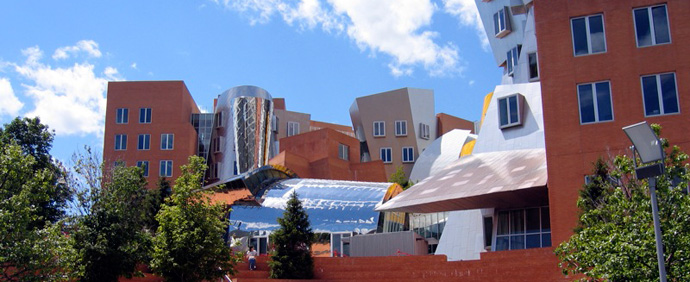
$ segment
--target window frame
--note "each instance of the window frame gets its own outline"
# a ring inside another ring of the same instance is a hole
[[[149,161],[137,161],[136,166],[142,168],[142,173],[144,177],[148,177],[149,175]]]
[[[338,145],[338,157],[342,160],[349,161],[349,147],[350,146],[340,143]]]
[[[502,129],[523,125],[523,117],[522,119],[523,111],[523,96],[518,93],[513,94],[497,98],[498,116],[499,128]],[[511,122],[510,98],[514,98],[515,96],[517,116],[517,121]],[[501,111],[503,110],[501,107],[501,100],[506,100],[506,109],[507,123],[502,125],[501,116]]]
[[[404,148],[403,146],[401,150],[402,154],[402,162],[405,163],[411,163],[415,162],[414,151],[414,147],[410,146],[405,146]],[[410,152],[405,152],[408,151]]]
[[[519,44],[512,48],[507,52],[506,57],[506,67],[507,73],[510,77],[511,76],[515,73],[515,70],[518,64],[520,52],[521,52],[521,45]]]
[[[162,133],[161,136],[160,150],[174,150],[174,133]],[[169,149],[167,145],[171,145],[169,147]]]
[[[594,14],[576,17],[570,19],[571,35],[572,44],[574,57],[578,57],[590,55],[602,54],[607,53],[608,49],[606,37],[606,29],[605,18],[603,13],[597,13],[599,14]],[[592,50],[592,42],[590,24],[590,18],[597,16],[601,16],[602,26],[602,30],[604,41],[604,50],[599,52],[594,53]],[[585,19],[585,30],[587,42],[587,54],[577,54],[577,50],[575,44],[575,35],[573,27],[573,21],[579,19]]]
[[[531,207],[495,211],[491,245],[492,251],[502,251],[527,249],[548,247],[553,246],[552,236],[553,232],[551,227],[550,210],[550,206],[537,206]],[[539,230],[530,232],[527,229],[529,224],[527,218],[527,210],[531,209],[539,209]],[[522,232],[514,232],[511,230],[513,226],[511,213],[515,211],[521,211],[522,215]],[[498,230],[501,225],[501,213],[505,213],[508,213],[508,230],[506,234],[498,234]],[[539,235],[539,247],[527,247],[527,236],[531,235]],[[523,248],[512,248],[511,237],[523,237]],[[503,237],[508,238],[508,245],[506,249],[497,249],[498,245],[498,239]],[[548,233],[549,242],[549,246],[545,246],[544,237]],[[543,215],[548,215],[548,227],[544,224],[547,220]]]
[[[128,108],[119,108],[117,109],[116,110],[116,124],[128,124]]]
[[[139,134],[138,137],[137,149],[140,150],[150,150],[150,134]],[[142,146],[142,140],[143,142],[145,146]],[[141,139],[143,138],[144,140]]]
[[[171,160],[160,160],[159,165],[159,177],[172,177],[173,173],[173,161]]]
[[[150,108],[140,108],[139,123],[142,124],[150,124],[152,119],[152,109]]]
[[[115,137],[115,143],[114,150],[117,151],[123,151],[127,150],[127,134],[116,134]]]
[[[386,136],[385,127],[385,121],[373,121],[373,137],[384,137]],[[378,131],[378,135],[377,133]]]
[[[540,79],[539,70],[539,65],[538,63],[539,61],[537,52],[529,52],[531,53],[527,53],[528,69],[528,75],[529,81],[536,81]],[[533,54],[536,70],[536,76],[532,76],[532,66],[530,58],[531,58]]]
[[[505,6],[493,14],[494,33],[496,38],[501,38],[506,36],[512,31],[512,27],[510,21],[510,13],[508,7]]]
[[[614,121],[615,119],[614,109],[612,97],[613,96],[611,84],[612,83],[608,80],[594,82],[582,83],[576,85],[577,98],[578,102],[578,110],[580,118],[580,124],[582,125],[591,124]],[[609,100],[611,115],[611,120],[601,120],[599,116],[599,109],[596,88],[596,84],[606,83],[608,84]],[[594,121],[588,122],[583,122],[582,107],[582,103],[580,97],[580,86],[589,84],[592,88],[592,96],[594,112]]]
[[[395,123],[395,136],[407,136],[407,120],[396,120]]]
[[[384,164],[391,163],[392,163],[392,148],[390,147],[381,147],[380,150],[380,154],[379,156],[381,160],[382,160]],[[388,152],[387,153],[386,158],[384,158],[384,151]]]
[[[287,130],[286,135],[287,137],[294,136],[300,134],[300,124],[297,122],[292,121],[288,121],[287,124]]]
[[[640,76],[641,88],[643,106],[644,116],[647,117],[653,117],[669,115],[680,114],[681,112],[681,105],[679,99],[679,94],[677,82],[677,76],[675,72],[664,72],[666,73],[661,73],[645,75]],[[663,97],[661,82],[661,75],[672,74],[674,79],[675,99],[676,104],[678,109],[677,112],[668,113],[664,110]],[[644,78],[647,77],[655,77],[657,92],[657,96],[659,103],[659,114],[647,114],[647,105],[645,101],[645,95]]]
[[[633,22],[634,24],[633,26],[635,34],[636,47],[641,48],[670,44],[672,43],[672,37],[670,29],[670,23],[668,10],[667,3],[662,3],[664,4],[660,4],[643,7],[635,8],[632,9]],[[660,7],[663,6],[665,10],[666,20],[666,25],[669,38],[668,42],[661,43],[657,43],[654,21],[653,16],[652,9],[656,7]],[[649,20],[648,25],[652,42],[650,45],[641,46],[639,41],[639,37],[637,33],[637,19],[634,13],[639,10],[646,10],[647,14]]]

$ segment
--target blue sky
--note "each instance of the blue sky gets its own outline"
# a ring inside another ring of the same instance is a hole
[[[0,16],[0,123],[6,123],[16,116],[38,116],[57,132],[52,155],[63,161],[68,160],[73,152],[86,145],[101,149],[105,109],[107,80],[184,80],[198,105],[208,111],[212,106],[212,99],[225,90],[238,85],[255,85],[266,89],[275,97],[285,97],[288,110],[313,114],[311,119],[351,125],[348,110],[354,98],[404,87],[434,89],[436,110],[471,120],[479,120],[483,97],[500,82],[501,69],[494,65],[473,0],[216,0],[193,1],[4,1]]]

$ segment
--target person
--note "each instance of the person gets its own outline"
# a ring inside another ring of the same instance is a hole
[[[248,251],[247,251],[246,255],[248,259],[249,265],[249,269],[251,270],[255,270],[256,268],[256,259],[257,253],[253,246],[250,246]]]

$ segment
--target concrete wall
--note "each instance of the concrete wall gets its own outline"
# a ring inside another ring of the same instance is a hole
[[[355,257],[388,256],[395,255],[400,252],[412,255],[420,255],[427,254],[427,244],[425,240],[413,231],[404,231],[401,232],[369,234],[354,236],[350,238],[350,256]]]

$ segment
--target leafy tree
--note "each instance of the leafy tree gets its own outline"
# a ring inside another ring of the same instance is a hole
[[[310,246],[314,239],[314,234],[311,229],[307,213],[303,208],[301,202],[297,197],[297,195],[294,191],[287,203],[287,206],[282,218],[277,219],[281,227],[271,234],[271,240],[275,246],[275,250],[272,254],[271,261],[269,261],[271,278],[286,279],[311,279],[313,276],[313,258],[311,257]]]
[[[393,173],[390,178],[389,181],[390,182],[398,183],[405,190],[414,185],[414,183],[408,179],[405,175],[405,173],[402,166],[399,166],[396,168],[396,172]]]
[[[148,190],[146,205],[145,227],[153,232],[157,230],[158,226],[158,222],[155,217],[161,208],[164,203],[165,199],[171,195],[172,191],[171,185],[169,181],[165,177],[159,178],[155,189]]]
[[[583,274],[590,280],[631,281],[651,281],[658,280],[658,266],[656,258],[655,239],[648,185],[647,180],[633,179],[634,166],[631,159],[625,156],[617,156],[609,165],[602,160],[595,162],[593,180],[590,184],[584,186],[577,203],[581,211],[575,234],[559,246],[555,251],[561,261],[560,266],[564,274]],[[688,156],[675,145],[670,151],[665,162],[666,170],[664,174],[658,177],[657,192],[660,219],[663,236],[665,263],[669,281],[690,281],[690,202],[690,198],[686,194],[688,182],[690,178],[686,172]],[[668,142],[662,139],[662,143],[668,151]],[[654,125],[658,135],[659,127]]]
[[[223,204],[211,204],[209,195],[211,191],[201,189],[204,172],[206,168],[205,162],[201,157],[193,156],[189,158],[189,164],[182,166],[182,175],[176,179],[175,185],[172,193],[156,216],[159,224],[154,241],[154,248],[152,256],[151,266],[155,272],[161,275],[168,281],[194,281],[213,280],[233,271],[230,249],[225,244],[222,237],[228,225]]]
[[[71,265],[74,254],[68,237],[63,235],[61,231],[61,223],[43,222],[39,228],[36,223],[45,219],[44,207],[35,204],[50,201],[53,196],[51,188],[54,184],[53,172],[46,168],[36,170],[37,165],[35,159],[32,155],[23,153],[22,148],[16,145],[0,143],[0,280],[7,281],[46,281],[67,280],[71,275]]]

